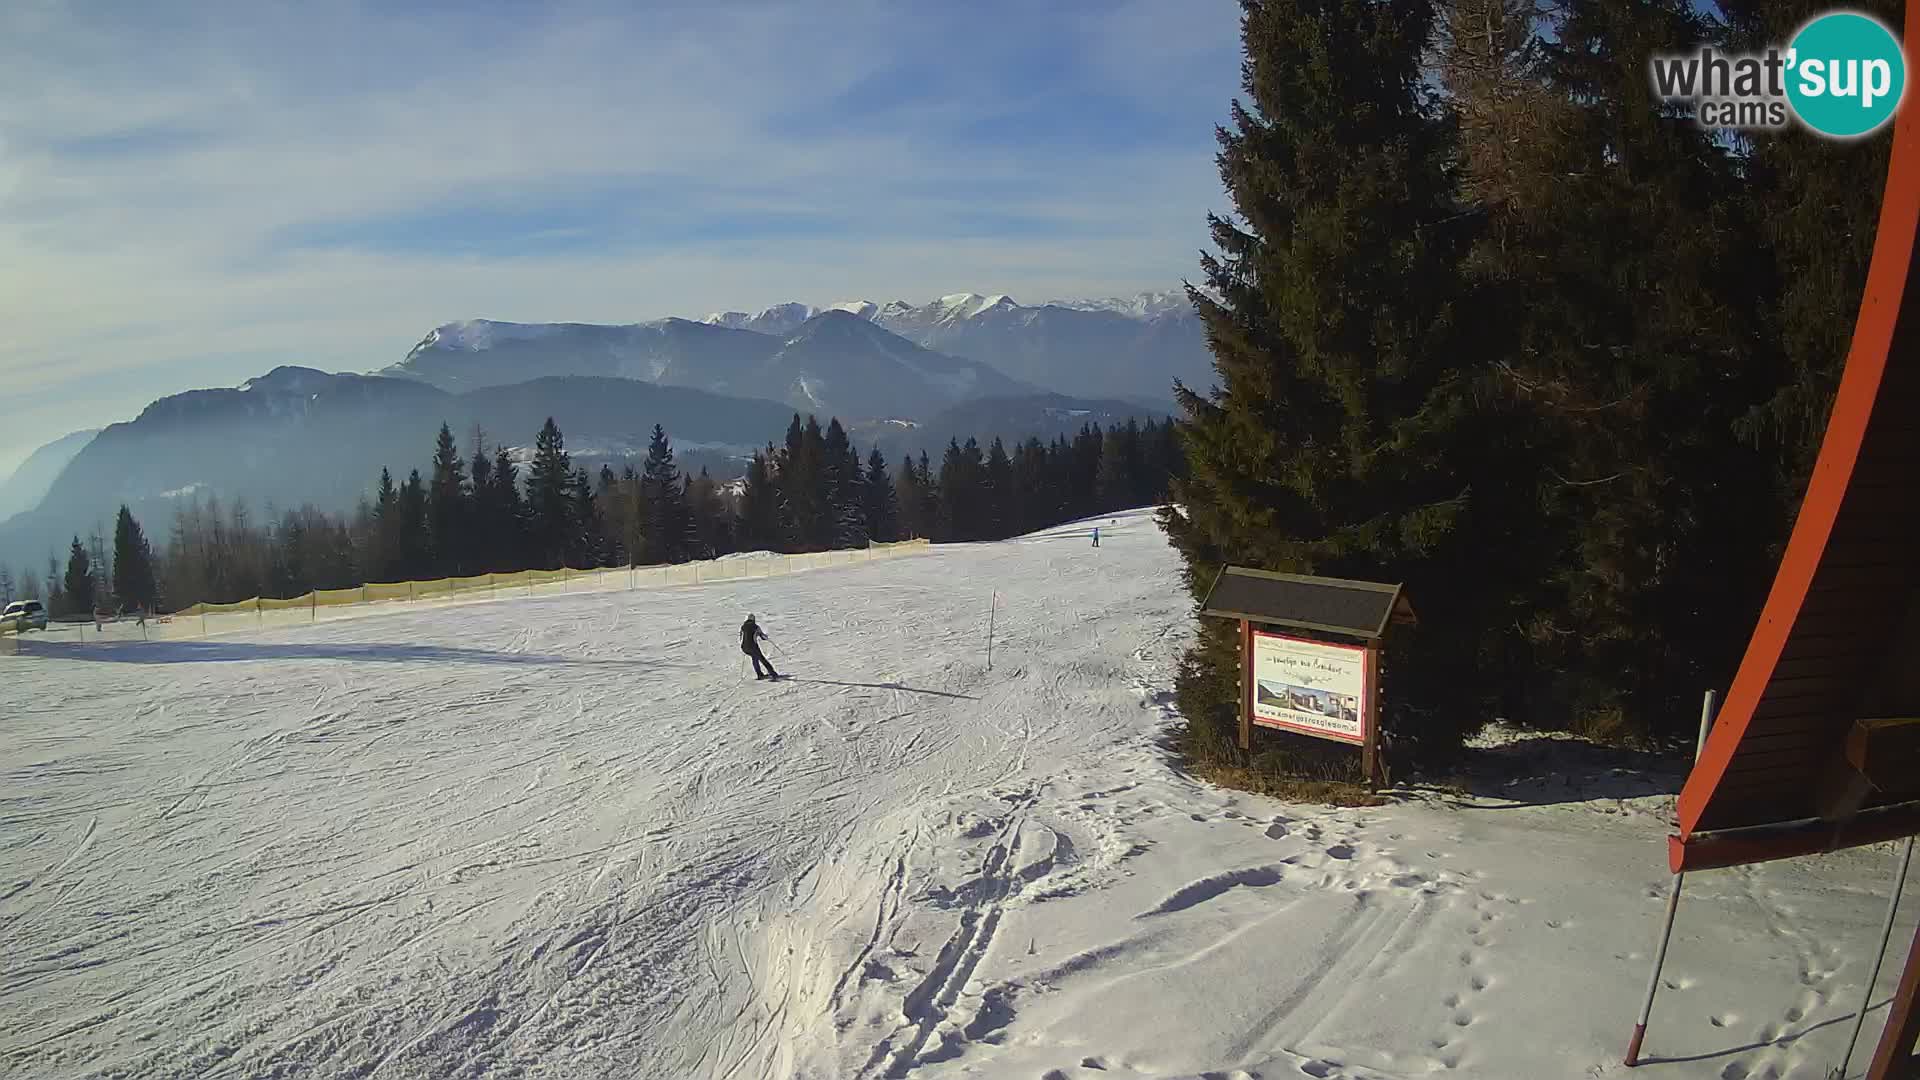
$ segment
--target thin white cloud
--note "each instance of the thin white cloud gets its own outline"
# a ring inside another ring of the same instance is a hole
[[[1109,4],[980,27],[981,40],[956,40],[957,18],[931,24],[896,5],[658,4],[637,15],[622,6],[574,5],[536,17],[466,17],[458,4],[411,15],[365,5],[132,6],[114,16],[42,0],[0,6],[0,388],[0,469],[64,431],[129,417],[157,392],[234,383],[276,362],[361,371],[388,364],[434,324],[465,317],[614,321],[860,296],[920,299],[966,287],[1035,298],[1164,286],[1190,269],[1218,194],[1209,134],[1234,87],[1234,4]],[[1096,133],[1061,146],[1010,127],[1005,138],[951,136],[973,122],[1045,107],[1058,87],[1020,67],[1034,36],[1072,56],[1086,90],[1158,117],[1192,114],[1150,138],[1101,136],[1104,117],[1066,118]],[[539,224],[539,209],[576,201],[621,218],[601,242],[530,254],[477,254],[424,242],[380,243],[385,224],[434,214],[531,212],[530,242],[593,235],[597,223]],[[810,219],[831,232],[757,232],[751,222],[770,213]],[[899,107],[885,107],[887,87],[905,87]],[[684,228],[741,219],[740,229]]]

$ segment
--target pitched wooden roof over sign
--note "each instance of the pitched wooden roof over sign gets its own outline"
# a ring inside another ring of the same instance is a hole
[[[1202,607],[1202,614],[1353,637],[1371,641],[1383,638],[1390,623],[1414,621],[1413,610],[1400,585],[1311,576],[1291,575],[1229,565],[1220,572]]]

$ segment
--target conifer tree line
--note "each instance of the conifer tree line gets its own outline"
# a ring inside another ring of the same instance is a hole
[[[743,551],[812,552],[922,537],[941,542],[1001,539],[1080,517],[1159,502],[1182,465],[1170,420],[1083,427],[1073,438],[1029,439],[1010,450],[997,437],[984,450],[976,439],[951,442],[937,462],[924,453],[889,463],[877,448],[862,456],[839,420],[795,415],[782,441],[752,455],[742,478],[727,484],[679,469],[668,433],[656,424],[641,466],[592,472],[574,463],[558,425],[548,418],[525,465],[475,431],[464,454],[446,424],[439,431],[426,476],[413,469],[401,480],[385,468],[355,513],[335,516],[308,506],[256,519],[246,503],[194,496],[176,511],[164,549],[156,556],[132,513],[122,506],[110,562],[100,536],[49,562],[50,608],[57,616],[105,610],[176,610],[200,601],[226,603],[258,596],[284,598],[377,582],[432,579],[534,569],[621,567],[685,562]],[[43,585],[32,572],[18,582],[0,567],[0,594],[39,598]]]
[[[1218,166],[1234,213],[1213,215],[1202,288],[1190,289],[1216,361],[1218,387],[1178,389],[1189,470],[1162,516],[1197,598],[1226,564],[1405,584],[1422,625],[1390,652],[1384,702],[1389,733],[1443,748],[1490,717],[1626,735],[1691,732],[1704,689],[1725,691],[1761,607],[1822,433],[1863,289],[1891,134],[1842,143],[1794,129],[1765,133],[1712,132],[1651,92],[1648,57],[1709,44],[1731,52],[1784,44],[1821,5],[1728,0],[1722,21],[1682,0],[1243,0],[1243,92],[1218,134]],[[1251,757],[1236,747],[1237,628],[1204,617],[1178,682],[1189,756],[1200,762],[1293,772],[1346,768],[1351,756],[1266,731]],[[1898,6],[1875,0],[1864,7],[1900,30]]]
[[[110,559],[106,540],[98,528],[83,542],[77,534],[72,538],[64,563],[55,555],[50,555],[45,579],[31,569],[16,577],[11,568],[0,564],[0,605],[18,599],[43,601],[51,615],[88,615],[101,610],[138,612],[156,610],[158,595],[154,552],[141,527],[126,505],[122,505],[116,519]]]

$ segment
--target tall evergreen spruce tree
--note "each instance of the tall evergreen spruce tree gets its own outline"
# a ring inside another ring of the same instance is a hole
[[[91,615],[95,610],[95,581],[92,571],[92,561],[86,548],[76,534],[72,539],[67,565],[64,573],[62,594],[66,611],[76,615]]]
[[[141,527],[126,505],[122,503],[116,520],[113,591],[118,602],[127,610],[156,611],[158,596],[151,546]]]
[[[867,538],[862,491],[865,476],[858,455],[838,417],[832,417],[823,436],[821,447],[822,482],[825,503],[830,519],[825,545],[832,548],[855,548],[865,546]]]
[[[1427,98],[1421,64],[1434,24],[1428,0],[1243,0],[1244,101],[1233,104],[1231,126],[1218,130],[1220,171],[1239,218],[1210,217],[1216,253],[1201,257],[1209,291],[1189,289],[1213,353],[1220,385],[1207,396],[1178,385],[1189,470],[1162,519],[1198,598],[1225,564],[1406,583],[1430,623],[1456,626],[1472,589],[1488,588],[1463,564],[1473,455],[1463,446],[1471,381],[1451,319],[1451,287],[1462,241],[1447,175],[1447,128]],[[1451,737],[1471,716],[1478,642],[1444,633],[1423,635],[1397,654],[1387,723],[1411,734]],[[1236,761],[1238,663],[1234,627],[1202,618],[1199,641],[1184,663],[1176,688],[1188,723],[1186,750],[1201,761]],[[1348,760],[1284,735],[1273,740],[1280,755]],[[1417,705],[1437,710],[1416,723],[1407,714]]]
[[[397,491],[388,468],[383,466],[371,511],[372,529],[369,539],[370,550],[366,568],[370,580],[391,580],[399,578],[400,520]]]
[[[919,535],[928,539],[934,538],[939,529],[939,506],[940,494],[937,480],[932,471],[927,453],[923,450],[919,456],[917,468],[918,483],[916,491],[917,515],[922,530]]]
[[[607,558],[604,521],[591,476],[584,467],[575,470],[570,487],[570,540],[567,566],[578,569],[592,569],[606,564]]]
[[[688,521],[686,491],[675,462],[670,440],[661,425],[655,425],[641,476],[641,483],[647,517],[645,537],[648,563],[678,563],[686,560]]]
[[[528,532],[534,566],[544,569],[558,569],[569,553],[573,514],[571,492],[573,469],[570,457],[565,449],[564,436],[550,416],[538,434],[528,479],[527,504]]]
[[[1013,528],[1011,507],[1012,485],[1012,468],[1002,440],[996,436],[986,450],[977,474],[979,493],[980,518],[976,535],[978,539],[997,540],[1012,535]]]
[[[448,425],[443,422],[437,437],[428,492],[428,526],[432,571],[437,575],[463,575],[468,573],[468,547],[472,532],[469,509],[469,498],[464,463],[457,450]]]
[[[1789,451],[1782,456],[1780,516],[1790,516],[1810,474],[1850,342],[1875,237],[1892,139],[1884,131],[1862,139],[1811,138],[1795,128],[1743,137],[1742,173],[1778,273],[1777,292],[1750,314],[1767,319],[1768,334],[1781,342],[1788,368],[1766,405],[1755,413],[1750,429],[1784,439]],[[1911,46],[1917,27],[1903,27],[1906,6],[1898,0],[1860,0],[1858,4],[1836,5],[1820,0],[1722,0],[1716,6],[1727,19],[1726,49],[1749,51],[1785,44],[1808,20],[1841,6],[1877,17]]]
[[[526,567],[526,509],[521,494],[517,465],[513,462],[505,447],[497,447],[490,477],[486,542],[491,549],[492,570],[505,572]]]
[[[1012,504],[1015,529],[1024,535],[1053,523],[1055,511],[1050,484],[1048,450],[1036,437],[1030,437],[1016,450],[1012,464]]]
[[[781,526],[781,501],[773,470],[774,451],[770,445],[766,452],[755,452],[749,463],[740,502],[738,533],[740,549],[750,551],[777,551],[783,546]]]
[[[1659,725],[1684,716],[1702,687],[1726,685],[1771,573],[1768,547],[1784,535],[1786,517],[1777,503],[1783,429],[1756,422],[1779,387],[1792,385],[1769,316],[1775,284],[1742,162],[1717,138],[1650,94],[1646,58],[1678,41],[1710,40],[1712,25],[1683,0],[1573,0],[1559,8],[1551,35],[1539,35],[1527,9],[1508,0],[1457,0],[1443,70],[1462,117],[1463,187],[1485,222],[1467,265],[1486,351],[1499,358],[1488,397],[1525,425],[1526,454],[1510,455],[1507,478],[1531,490],[1524,512],[1511,515],[1507,577],[1538,584],[1505,649],[1504,708],[1557,717],[1592,730]]]
[[[594,489],[594,500],[601,522],[602,555],[606,566],[620,566],[631,565],[627,555],[621,498],[620,480],[614,473],[610,464],[603,464]]]
[[[978,539],[982,518],[982,473],[984,469],[976,439],[970,437],[964,449],[956,438],[951,439],[944,453],[937,481],[938,509],[934,538],[941,541],[960,542]]]
[[[899,514],[898,523],[899,534],[902,539],[915,539],[926,535],[925,528],[920,516],[920,479],[916,463],[912,455],[903,453],[896,489],[896,500]]]
[[[496,531],[496,495],[493,484],[493,460],[486,454],[484,446],[476,434],[475,450],[469,464],[470,494],[468,509],[471,531],[467,546],[470,565],[468,571],[471,575],[496,570],[499,536]]]
[[[777,464],[776,477],[782,497],[784,526],[796,551],[818,551],[831,547],[836,518],[830,500],[829,479],[824,450],[824,435],[816,417],[809,415],[803,425],[796,414],[787,434],[786,445]]]
[[[428,523],[428,498],[426,486],[418,471],[410,470],[408,479],[400,488],[397,499],[400,578],[419,579],[427,577],[430,572],[430,535]]]
[[[1098,509],[1105,512],[1134,506],[1139,485],[1138,436],[1137,426],[1122,427],[1114,424],[1105,434],[1102,444],[1100,464],[1096,482]]]
[[[1105,444],[1105,435],[1096,424],[1085,424],[1071,444],[1066,467],[1069,518],[1087,517],[1100,511],[1098,478]]]
[[[717,482],[713,480],[708,470],[703,467],[698,476],[689,479],[687,499],[691,521],[691,558],[707,559],[730,553],[735,550],[733,520]]]
[[[894,483],[887,473],[884,457],[876,446],[871,452],[867,464],[862,496],[862,504],[867,534],[872,541],[878,543],[890,543],[899,539],[899,511]]]

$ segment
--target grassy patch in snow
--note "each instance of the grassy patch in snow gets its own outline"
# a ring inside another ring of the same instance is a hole
[[[1198,763],[1192,767],[1193,774],[1221,786],[1279,798],[1292,802],[1315,803],[1346,807],[1357,807],[1386,805],[1388,801],[1360,784],[1346,781],[1307,778],[1241,765]]]

